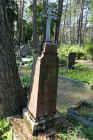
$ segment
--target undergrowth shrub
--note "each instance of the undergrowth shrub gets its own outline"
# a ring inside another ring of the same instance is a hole
[[[34,63],[30,61],[29,60],[27,64],[26,62],[26,69],[32,69],[32,64]]]
[[[86,65],[78,63],[75,67],[75,69],[82,71],[88,70],[89,69]]]
[[[81,82],[91,84],[92,86],[93,82],[93,69],[92,68],[88,68],[87,66],[82,64],[78,64],[73,71],[73,69],[64,69],[60,68],[59,71],[59,75],[61,75],[69,78],[74,79]]]
[[[21,80],[21,81],[23,88],[29,88],[30,86],[30,82],[31,78],[29,76],[25,76],[20,78]]]
[[[72,123],[74,125],[74,133],[76,129],[76,132],[80,132],[75,134],[79,134],[79,136],[81,135],[81,138],[82,138],[82,135],[85,139],[90,139],[90,140],[93,140],[93,128],[85,126],[79,122],[75,121],[70,115],[66,115],[65,117],[70,121],[70,123]],[[70,132],[69,135],[70,135]],[[78,136],[78,135],[77,135]]]
[[[59,58],[59,64],[63,65],[67,64],[67,60],[64,56],[64,58]]]
[[[93,43],[85,45],[85,48],[87,56],[91,59],[92,59],[93,62]]]
[[[12,130],[10,130],[9,123],[9,122],[4,119],[0,119],[0,140],[12,140]]]
[[[65,44],[61,44],[58,49],[58,54],[59,58],[65,58],[63,57],[67,58],[67,56],[68,56],[70,52],[76,52],[76,56],[78,60],[79,59],[82,57],[86,58],[86,56],[84,46],[74,45]]]

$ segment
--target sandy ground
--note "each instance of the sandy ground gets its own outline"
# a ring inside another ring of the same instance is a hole
[[[93,90],[91,91],[90,91],[86,89],[74,86],[69,83],[64,82],[60,80],[58,80],[58,84],[57,99],[57,109],[62,112],[64,112],[69,106],[74,105],[80,101],[83,100],[87,100],[93,102]],[[75,61],[77,66],[78,62],[79,63],[87,65],[89,68],[93,68],[93,61],[89,60],[77,60]]]
[[[62,112],[65,111],[66,108],[72,105],[74,105],[80,101],[83,100],[87,100],[93,102],[93,90],[91,91],[90,91],[86,89],[74,86],[69,83],[64,82],[60,80],[58,80],[58,84],[57,99],[57,107],[58,111]]]
[[[91,101],[93,102],[93,92],[85,89],[84,88],[80,88],[75,86],[72,86],[71,84],[58,80],[58,84],[57,101],[57,110],[62,113],[67,112],[67,108],[72,105],[74,105],[80,101],[82,100],[86,100]],[[44,131],[46,132],[37,136],[39,137],[36,137],[32,136],[27,127],[23,119],[18,117],[19,118],[15,117],[17,118],[11,118],[13,119],[9,122],[11,123],[14,137],[14,140],[62,140],[54,135],[57,133],[55,127],[52,128],[47,130],[48,131]],[[65,127],[65,128],[69,126],[70,125],[68,121],[63,117],[61,115],[60,119],[60,123],[63,128]],[[79,138],[76,140],[87,140],[89,139],[83,138]]]
[[[93,61],[89,60],[77,60],[74,62],[84,64],[88,66],[89,68],[93,68]]]

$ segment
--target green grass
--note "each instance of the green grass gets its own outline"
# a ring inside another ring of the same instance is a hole
[[[78,64],[74,70],[70,69],[59,69],[59,75],[61,75],[69,78],[74,79],[81,82],[87,83],[92,85],[93,79],[93,69],[91,68],[89,68],[85,65],[83,65],[79,64],[79,66]]]
[[[23,76],[25,77],[20,77],[22,85],[24,88],[29,88],[30,87],[30,83],[31,79],[29,76]]]
[[[20,77],[28,76],[31,77],[31,75],[32,69],[21,68],[23,69],[19,69],[19,73]]]
[[[60,122],[60,124],[56,126],[56,130],[57,130],[56,136],[62,139],[63,140],[81,140],[81,138],[92,140],[93,140],[93,128],[82,125],[81,123],[74,120],[67,112],[68,107],[64,106],[66,107],[62,106],[62,111],[60,112],[65,118],[66,119],[69,121],[70,126],[66,126],[61,124]],[[64,111],[65,109],[65,113]]]

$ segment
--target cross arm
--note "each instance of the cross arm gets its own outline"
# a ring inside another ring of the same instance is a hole
[[[58,18],[55,16],[50,16],[51,20],[53,18],[55,20]]]
[[[42,17],[48,17],[48,15],[44,14],[41,13]]]

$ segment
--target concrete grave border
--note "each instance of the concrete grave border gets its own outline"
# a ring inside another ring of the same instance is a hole
[[[85,104],[91,105],[91,103],[85,100],[82,100],[79,104],[73,107],[73,106],[68,108],[68,113],[71,117],[72,115],[72,119],[73,118],[77,121],[81,122],[82,124],[93,128],[93,119],[91,118],[86,119],[86,118],[82,116],[83,115],[74,109],[78,107],[83,103],[87,103]]]
[[[59,75],[58,74],[58,79],[66,82],[70,83],[75,86],[80,87],[91,90],[93,89],[93,86],[89,85],[85,83],[80,82],[76,80],[69,78]]]

